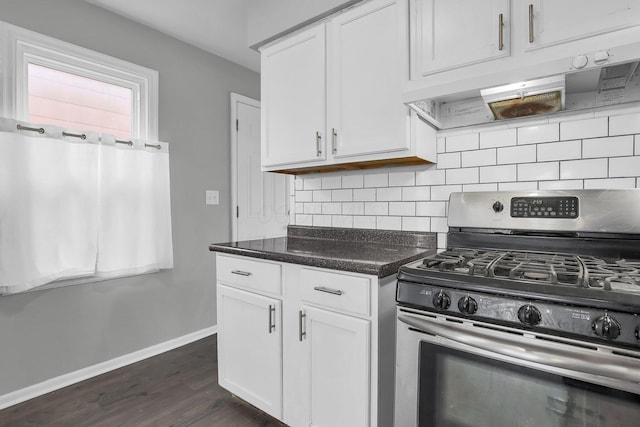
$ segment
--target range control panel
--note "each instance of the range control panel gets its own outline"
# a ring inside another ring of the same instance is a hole
[[[511,217],[525,217],[548,218],[567,218],[574,219],[579,217],[579,201],[577,197],[519,197],[511,199],[511,206],[510,213]]]

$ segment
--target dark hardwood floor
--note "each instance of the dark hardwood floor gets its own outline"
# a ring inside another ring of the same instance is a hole
[[[236,426],[240,427],[261,426],[284,426],[276,420],[240,400],[217,385],[217,336],[214,335],[185,346],[56,391],[0,411],[0,427],[10,427],[105,426]]]

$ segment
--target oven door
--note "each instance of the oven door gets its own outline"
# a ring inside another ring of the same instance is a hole
[[[637,425],[640,415],[640,360],[637,355],[599,346],[474,322],[398,307],[397,331],[395,426],[400,427],[579,427],[617,427]]]

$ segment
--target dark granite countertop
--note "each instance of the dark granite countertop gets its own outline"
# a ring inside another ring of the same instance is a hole
[[[317,227],[288,226],[288,236],[235,242],[210,244],[209,249],[213,251],[283,262],[375,275],[382,278],[397,273],[398,268],[402,265],[435,253],[436,249],[436,234],[433,233]]]

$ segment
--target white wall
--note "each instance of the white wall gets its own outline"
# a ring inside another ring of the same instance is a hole
[[[640,108],[583,114],[561,119],[531,119],[513,124],[494,125],[439,133],[437,164],[424,167],[389,168],[360,172],[297,176],[292,203],[295,213],[295,224],[303,225],[429,231],[438,232],[438,247],[443,250],[446,246],[448,196],[453,191],[471,191],[618,188],[640,188]]]

